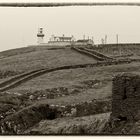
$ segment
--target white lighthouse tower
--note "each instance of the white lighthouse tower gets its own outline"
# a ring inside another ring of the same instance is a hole
[[[38,44],[41,44],[45,41],[43,39],[45,35],[43,33],[43,28],[39,28],[37,35],[38,40],[37,41]]]

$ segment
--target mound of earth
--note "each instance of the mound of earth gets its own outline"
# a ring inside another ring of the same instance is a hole
[[[71,118],[60,118],[53,120],[49,121],[49,120],[42,121],[33,127],[24,132],[24,134],[55,134],[62,135],[60,134],[66,135],[71,134],[78,135],[87,135],[92,134],[96,135],[97,134],[101,134],[105,126],[109,119],[110,113],[103,113],[105,114],[101,114],[92,116],[81,117]]]

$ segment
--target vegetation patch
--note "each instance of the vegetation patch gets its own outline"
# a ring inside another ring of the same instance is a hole
[[[32,106],[30,106],[21,110],[20,111],[8,116],[2,121],[1,122],[1,134],[18,134],[22,133],[23,130],[25,130],[30,127],[34,125],[42,120],[47,119],[51,119],[49,120],[55,119],[57,114],[57,110],[55,109],[50,108],[48,104],[36,104]]]
[[[5,70],[7,71],[4,70],[2,71],[0,71],[0,79],[2,79],[13,76],[20,74],[22,72],[15,71]]]

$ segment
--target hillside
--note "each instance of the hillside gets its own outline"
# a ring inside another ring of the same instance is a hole
[[[130,61],[126,59],[131,59],[131,56],[120,56],[126,61],[117,61],[120,59],[116,59],[116,55],[113,55],[114,51],[112,48],[107,52],[106,46],[99,51],[99,48],[94,49],[87,46],[90,53],[90,49],[102,53],[107,56],[111,56],[115,60],[106,60],[102,62],[91,56],[74,51],[70,47],[64,48],[57,48],[36,47],[32,46],[30,47],[0,52],[0,88],[4,85],[3,81],[7,82],[6,87],[13,84],[17,85],[2,92],[1,91],[0,103],[1,105],[0,110],[1,124],[4,131],[2,134],[35,134],[33,133],[42,134],[73,134],[76,130],[76,134],[82,133],[95,134],[103,132],[109,117],[111,111],[112,89],[112,78],[117,74],[125,72],[130,72],[139,74],[140,65],[139,61]],[[20,127],[15,130],[7,130],[5,126],[2,122],[5,121],[11,122],[11,120],[16,122],[13,126]],[[137,49],[131,49],[131,53],[139,59],[139,47],[133,46]],[[122,49],[123,53],[126,54],[127,47]],[[75,107],[78,108],[80,112],[75,113]],[[61,69],[62,66],[67,66],[65,69]],[[81,129],[84,125],[85,129]],[[87,129],[93,130],[91,132]],[[49,110],[49,113],[46,111]]]
[[[20,49],[9,51],[7,51],[0,54],[4,56],[4,58],[2,59],[0,59],[0,71],[4,72],[9,71],[11,71],[11,77],[13,72],[14,73],[13,75],[29,71],[37,69],[46,68],[46,67],[50,68],[55,66],[59,66],[75,64],[77,64],[92,63],[97,62],[91,58],[88,58],[85,56],[78,54],[70,49],[69,48],[65,49],[49,50],[41,48],[42,49],[29,48],[25,48],[25,50],[23,49],[20,50]],[[14,53],[10,56],[9,54],[12,53]],[[21,51],[24,50],[23,52]],[[8,55],[8,58],[7,56]]]

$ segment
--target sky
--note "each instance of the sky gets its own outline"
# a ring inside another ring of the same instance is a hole
[[[37,44],[37,32],[39,27],[43,27],[45,36],[44,38],[44,42],[47,42],[52,35],[62,36],[63,33],[65,36],[69,36],[73,35],[77,39],[82,39],[84,34],[88,38],[93,36],[95,44],[101,43],[101,38],[104,38],[105,35],[107,35],[107,43],[116,43],[116,34],[120,35],[119,36],[119,43],[140,43],[140,7],[118,6],[104,6],[88,7],[83,6],[79,7],[60,7],[38,8],[16,8],[0,7],[0,51],[16,48],[25,47],[25,46]],[[34,2],[30,0],[24,2]],[[34,0],[35,3],[38,0]]]

